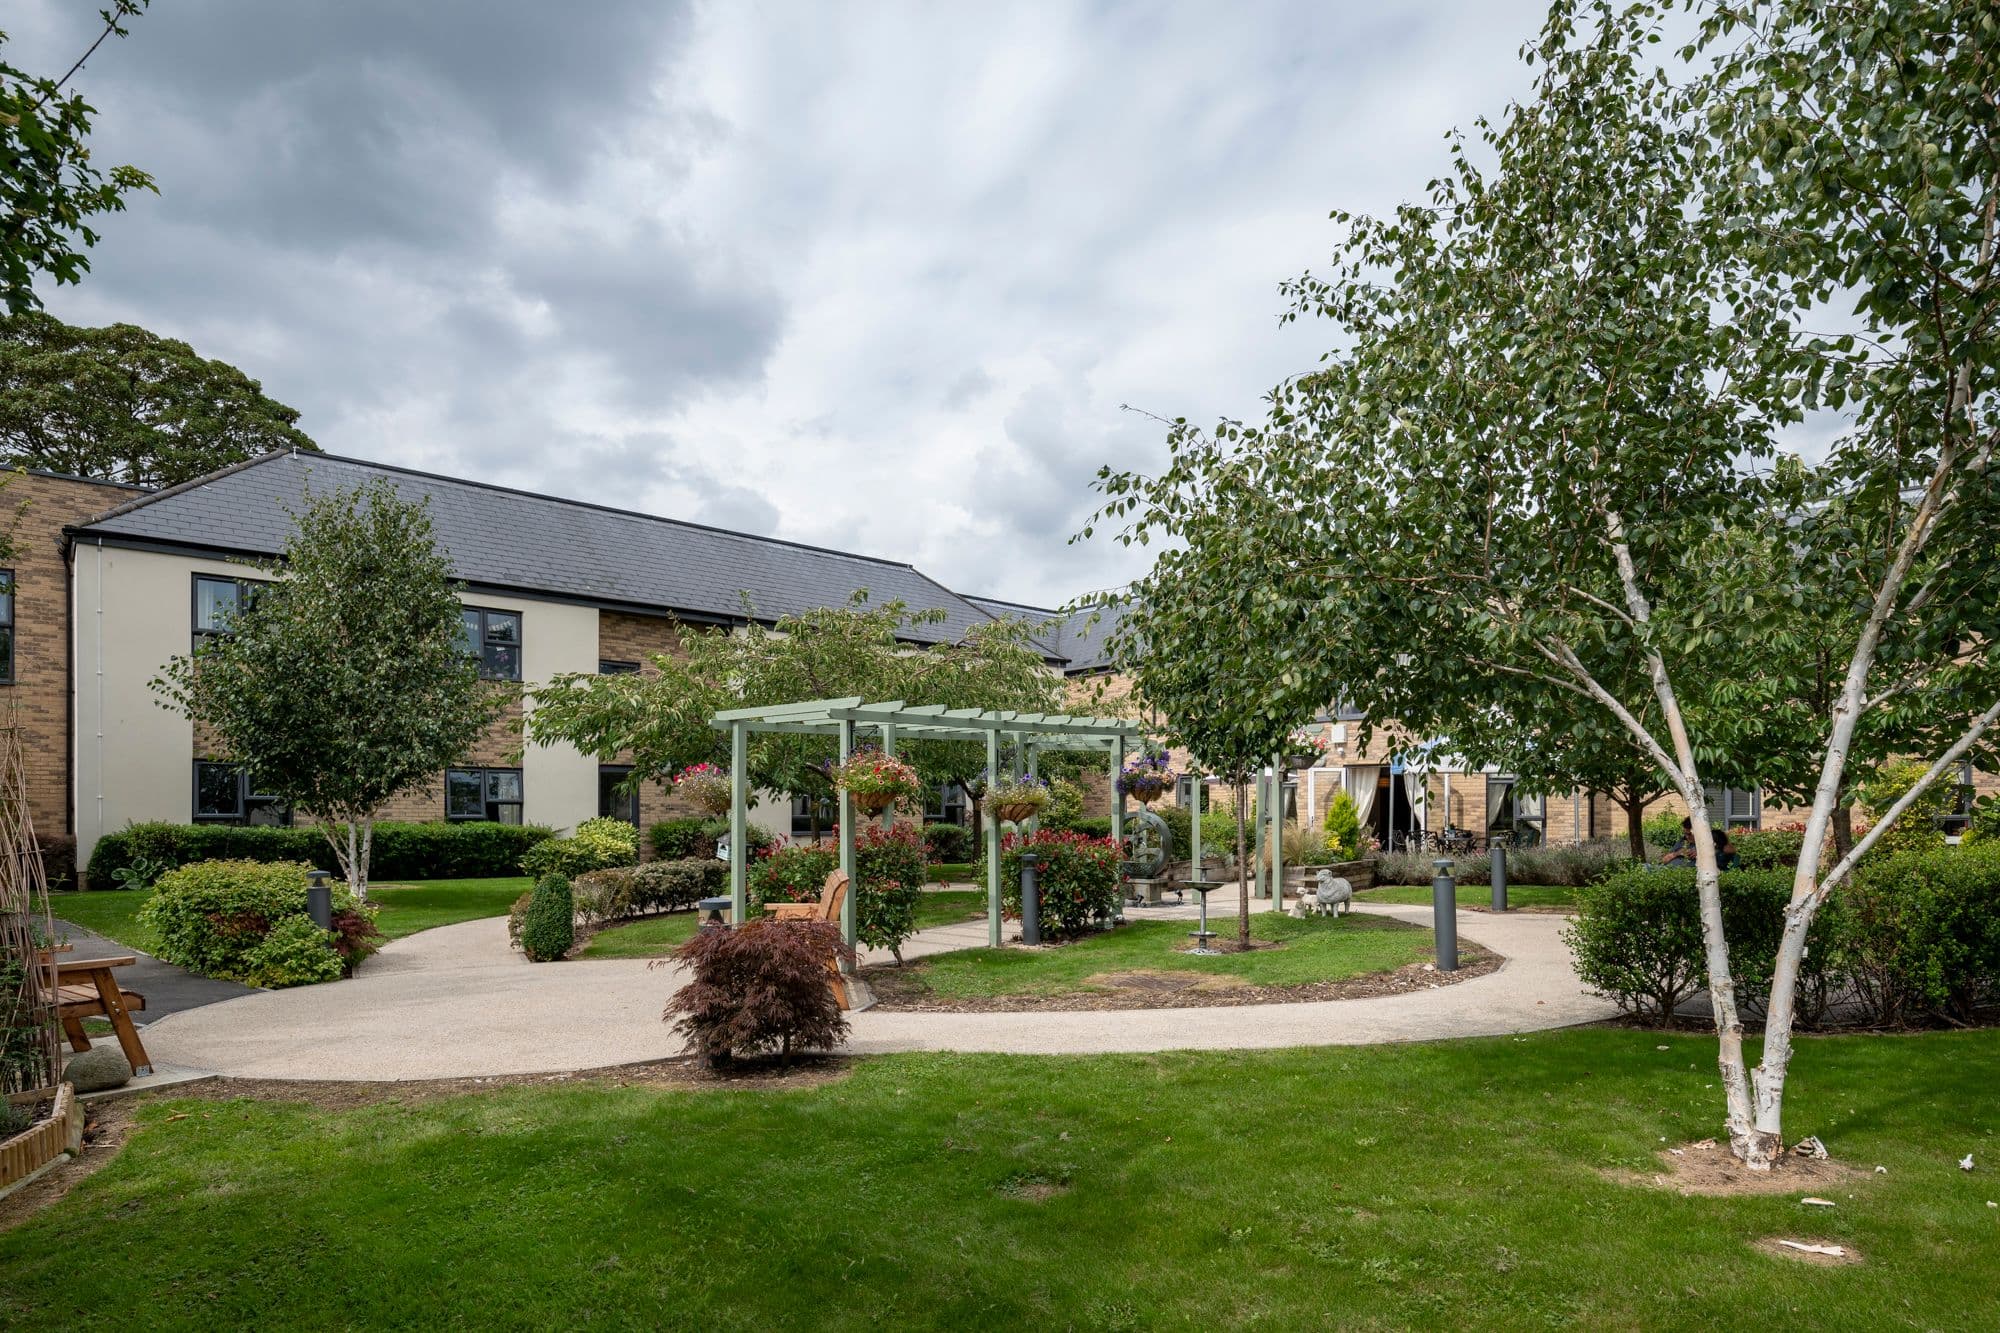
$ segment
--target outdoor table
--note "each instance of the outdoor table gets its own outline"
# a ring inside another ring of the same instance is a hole
[[[729,929],[729,924],[724,918],[723,913],[733,905],[730,897],[713,897],[699,900],[696,905],[698,911],[707,914],[700,926],[701,931]]]
[[[152,1066],[131,1017],[131,1009],[145,1007],[143,997],[121,990],[112,970],[135,964],[134,954],[94,959],[60,959],[56,961],[60,1018],[74,1051],[89,1050],[89,1042],[81,1025],[81,1017],[105,1016],[136,1076],[150,1074]]]
[[[1199,929],[1190,933],[1197,943],[1188,953],[1203,956],[1219,955],[1221,951],[1210,948],[1208,942],[1217,936],[1207,928],[1207,896],[1212,890],[1224,886],[1225,881],[1200,880],[1190,879],[1183,882],[1186,888],[1197,893],[1200,907]]]

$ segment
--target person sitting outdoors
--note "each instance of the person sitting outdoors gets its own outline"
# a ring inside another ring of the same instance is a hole
[[[1694,843],[1691,818],[1684,818],[1681,822],[1682,831],[1680,840],[1662,859],[1662,865],[1680,865],[1691,866],[1695,864]]]
[[[1741,856],[1728,832],[1721,828],[1715,828],[1714,832],[1718,867],[1719,871],[1731,871],[1741,868]]]

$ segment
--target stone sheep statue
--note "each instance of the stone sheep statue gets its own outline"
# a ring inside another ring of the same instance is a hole
[[[1333,875],[1328,869],[1318,871],[1316,887],[1299,898],[1296,908],[1296,915],[1341,915],[1344,910],[1351,910],[1354,890],[1347,879]]]

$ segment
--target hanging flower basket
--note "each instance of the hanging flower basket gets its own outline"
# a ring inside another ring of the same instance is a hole
[[[913,768],[901,760],[873,748],[864,748],[853,753],[846,762],[830,770],[837,789],[850,795],[857,809],[870,816],[880,815],[901,801],[915,803],[924,796],[924,785]]]
[[[1318,765],[1327,755],[1328,743],[1323,733],[1315,729],[1302,729],[1292,733],[1287,744],[1286,766],[1295,771],[1302,771]]]
[[[1048,805],[1051,797],[1047,782],[1036,776],[1022,774],[1017,777],[1005,778],[991,784],[983,806],[993,817],[1003,822],[1019,823],[1036,816]]]
[[[1117,788],[1122,794],[1148,806],[1173,787],[1176,775],[1170,768],[1165,753],[1150,752],[1138,757],[1124,767],[1117,781]]]
[[[731,805],[732,787],[729,772],[707,763],[700,763],[683,770],[674,781],[675,790],[698,809],[712,816],[728,813]]]

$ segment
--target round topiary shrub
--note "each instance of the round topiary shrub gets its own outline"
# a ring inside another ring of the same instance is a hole
[[[223,860],[187,864],[164,874],[137,918],[157,939],[156,957],[201,974],[235,980],[249,980],[256,950],[277,927],[294,917],[308,924],[306,863]],[[344,884],[334,884],[332,891],[337,977],[342,964],[349,968],[374,952],[381,942],[373,908],[357,900]]]
[[[560,873],[548,873],[539,879],[530,895],[519,933],[519,945],[531,962],[557,961],[563,958],[574,944],[574,902],[570,880]]]

